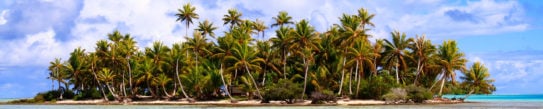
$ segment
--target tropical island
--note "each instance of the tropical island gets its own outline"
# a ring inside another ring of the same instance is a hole
[[[117,31],[107,34],[108,38],[97,42],[94,51],[77,48],[71,52],[68,59],[56,59],[50,62],[48,78],[56,88],[49,91],[37,94],[34,98],[13,101],[9,103],[46,103],[85,104],[257,104],[347,104],[351,105],[372,104],[423,103],[450,103],[461,102],[465,98],[450,99],[440,98],[444,94],[478,94],[492,94],[496,89],[487,69],[481,62],[475,62],[469,67],[463,52],[457,46],[456,40],[447,40],[435,45],[423,35],[408,38],[404,32],[392,31],[390,39],[369,40],[373,35],[368,33],[374,25],[372,20],[375,15],[362,8],[353,14],[344,14],[338,18],[341,23],[330,26],[327,31],[316,31],[306,19],[295,20],[284,11],[279,12],[270,26],[259,20],[243,19],[242,14],[235,9],[229,9],[223,18],[224,27],[229,29],[224,32],[224,36],[215,36],[217,26],[206,19],[198,24],[191,37],[188,28],[200,17],[191,4],[186,4],[177,12],[178,21],[187,26],[185,37],[186,41],[164,46],[160,41],[155,41],[151,47],[139,48],[136,41],[130,34]],[[266,38],[263,31],[277,27],[274,37]],[[461,74],[458,82],[457,74]]]

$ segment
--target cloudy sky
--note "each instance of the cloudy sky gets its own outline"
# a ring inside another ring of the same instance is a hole
[[[370,31],[374,38],[389,38],[391,31],[398,30],[410,36],[425,34],[436,44],[449,39],[458,40],[460,48],[471,62],[481,61],[488,67],[492,78],[496,79],[497,94],[528,94],[541,93],[543,80],[543,47],[540,43],[543,39],[543,2],[538,0],[511,1],[505,0],[458,1],[454,0],[200,0],[196,1],[170,0],[20,0],[0,0],[0,98],[9,98],[32,97],[37,93],[51,89],[51,81],[46,78],[48,74],[47,65],[55,58],[67,59],[69,54],[74,48],[79,47],[92,51],[94,45],[97,40],[106,38],[106,34],[118,29],[123,33],[130,33],[138,42],[138,47],[147,47],[154,41],[161,41],[167,44],[183,41],[185,26],[176,21],[174,14],[184,4],[190,2],[196,7],[196,11],[201,17],[195,21],[211,20],[219,29],[215,32],[221,35],[226,28],[221,20],[227,9],[236,8],[243,13],[243,19],[260,19],[271,25],[272,19],[280,11],[287,11],[296,21],[307,19],[319,31],[325,31],[329,26],[338,22],[338,18],[342,13],[355,14],[356,10],[362,7],[377,15],[372,21],[377,25]],[[274,28],[267,30],[267,37],[274,37]]]

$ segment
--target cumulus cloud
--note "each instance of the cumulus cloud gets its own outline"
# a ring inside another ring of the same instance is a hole
[[[8,11],[9,10],[2,10],[0,13],[0,25],[2,25],[6,23],[7,23],[7,21],[4,17]]]
[[[524,93],[535,94],[540,92],[536,90],[540,86],[536,86],[536,84],[543,84],[543,81],[539,78],[543,76],[543,60],[543,56],[538,55],[543,53],[543,51],[512,51],[510,52],[481,53],[474,53],[467,55],[468,59],[472,62],[478,61],[482,61],[489,70],[491,77],[496,80],[495,84],[497,87],[497,93],[502,94],[515,94]]]

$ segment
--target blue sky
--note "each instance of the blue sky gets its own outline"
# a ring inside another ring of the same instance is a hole
[[[543,13],[543,3],[539,0],[510,1],[506,0],[457,1],[445,0],[279,0],[275,1],[241,0],[202,0],[194,1],[172,0],[132,0],[128,1],[120,0],[0,0],[0,78],[0,98],[9,98],[32,97],[37,93],[51,89],[51,81],[46,78],[48,74],[47,65],[55,58],[67,59],[69,54],[74,48],[79,47],[92,51],[97,40],[106,38],[106,34],[116,29],[124,33],[130,33],[137,40],[140,47],[147,47],[154,41],[160,40],[167,44],[183,41],[185,26],[175,21],[175,11],[185,3],[191,2],[197,8],[196,12],[200,15],[200,19],[195,21],[211,20],[219,28],[216,33],[222,34],[226,27],[222,25],[221,19],[228,9],[236,8],[242,12],[244,19],[260,19],[271,25],[272,19],[280,11],[287,11],[297,21],[307,19],[319,31],[324,31],[331,25],[338,22],[338,17],[343,13],[354,14],[358,8],[363,7],[376,14],[373,22],[377,25],[371,29],[372,38],[389,38],[391,31],[398,30],[412,36],[424,34],[436,44],[440,44],[444,40],[452,39],[459,41],[459,46],[465,53],[470,62],[481,61],[488,67],[492,78],[496,79],[497,94],[532,94],[541,93],[543,81],[543,48],[540,43],[543,39]],[[274,37],[274,27],[266,32],[267,37]]]

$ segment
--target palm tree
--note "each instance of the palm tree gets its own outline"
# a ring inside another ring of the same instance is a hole
[[[401,70],[397,67],[403,67],[400,69],[405,69],[405,67],[407,67],[405,58],[406,54],[405,53],[411,39],[406,39],[406,37],[405,33],[400,34],[400,32],[396,31],[392,32],[391,33],[392,37],[392,41],[385,39],[385,45],[384,43],[385,50],[384,54],[385,56],[383,57],[385,61],[387,67],[389,67],[393,65],[395,67],[396,77],[397,83],[400,83],[399,75],[398,71]]]
[[[115,75],[107,68],[102,68],[101,72],[100,70],[100,75],[98,76],[101,81],[105,82],[105,83],[109,90],[110,94],[114,96],[116,98],[114,99],[120,100],[120,97],[116,94],[114,89],[110,85],[113,80],[114,80],[116,75]]]
[[[183,6],[183,9],[178,9],[178,13],[175,15],[178,17],[176,21],[181,21],[181,22],[185,21],[186,25],[186,35],[184,36],[188,36],[188,29],[190,25],[191,24],[193,23],[193,19],[199,19],[199,15],[196,13],[195,12],[196,8],[194,7],[189,3],[188,3]]]
[[[342,67],[345,67],[345,63],[347,59],[347,53],[348,48],[353,46],[354,42],[358,40],[363,40],[367,42],[369,42],[367,38],[370,36],[366,34],[364,29],[360,27],[361,23],[360,24],[361,20],[359,17],[352,15],[343,14],[340,18],[341,26],[339,26],[340,28],[339,32],[342,33],[338,40],[337,40],[341,49],[343,49],[343,63]],[[344,74],[345,68],[342,68],[341,72],[342,72],[340,87],[338,94],[341,94],[344,78]],[[352,92],[350,89],[350,94],[352,94]]]
[[[284,77],[285,80],[286,78],[286,71],[287,65],[286,67],[287,59],[287,55],[288,57],[287,51],[288,51],[290,46],[292,43],[292,39],[291,35],[292,31],[295,31],[291,28],[287,27],[281,27],[277,30],[276,31],[276,37],[271,38],[270,40],[271,40],[273,44],[272,47],[277,49],[282,52],[281,59],[282,57],[283,70],[282,74]]]
[[[240,17],[242,16],[242,13],[240,13],[235,9],[229,9],[227,15],[224,15],[224,18],[222,20],[224,21],[224,25],[229,24],[230,24],[230,28],[231,30],[234,26],[235,25],[240,25],[242,21]]]
[[[61,90],[61,82],[64,83],[65,83],[64,78],[66,78],[64,74],[62,73],[65,68],[65,67],[62,63],[60,58],[54,58],[56,59],[52,62],[50,62],[50,66],[48,67],[51,72],[50,78],[52,79],[56,79],[56,80],[58,83],[58,91],[60,92],[64,92],[62,91]],[[59,99],[63,99],[63,94],[60,94],[59,97]]]
[[[268,28],[264,23],[264,22],[258,19],[257,19],[254,24],[253,27],[253,29],[257,31],[258,33],[262,33],[262,38],[266,37],[265,36],[265,32],[264,31]]]
[[[413,39],[413,43],[410,44],[409,49],[410,47],[413,51],[413,55],[415,56],[410,56],[416,58],[416,62],[417,66],[416,71],[416,76],[413,84],[417,85],[419,76],[422,73],[424,73],[424,70],[423,70],[426,63],[430,57],[431,54],[435,52],[435,48],[432,44],[431,41],[425,38],[425,34],[420,37],[417,35],[415,39],[414,41]]]
[[[262,97],[260,93],[260,91],[256,82],[250,71],[250,69],[257,70],[257,71],[261,69],[261,68],[258,63],[261,63],[265,61],[261,58],[259,58],[256,56],[258,52],[256,52],[250,47],[246,44],[236,44],[236,46],[233,50],[233,52],[232,56],[227,56],[226,59],[227,60],[234,63],[234,65],[231,69],[245,68],[246,72],[249,76],[252,81],[255,88],[260,99],[262,99]]]
[[[94,78],[98,84],[98,89],[101,91],[104,101],[108,101],[107,96],[103,88],[102,89],[102,85],[100,81],[97,72],[96,74],[97,67],[96,69],[96,64],[99,60],[97,55],[95,54],[97,53],[91,53],[88,57],[89,61],[91,65],[89,66],[91,66],[89,70],[91,70],[92,74],[93,74]]]
[[[197,30],[196,32],[194,32],[193,38],[185,37],[186,41],[187,40],[186,44],[188,44],[188,47],[185,49],[188,49],[192,51],[194,55],[195,59],[195,66],[198,67],[198,58],[200,55],[201,54],[208,54],[212,53],[207,49],[206,50],[206,46],[208,46],[207,39],[202,36]]]
[[[439,92],[439,96],[441,96],[443,87],[446,80],[450,78],[453,83],[455,82],[456,73],[455,75],[455,70],[466,71],[465,64],[467,61],[464,56],[464,53],[461,52],[457,46],[456,41],[450,40],[446,41],[445,40],[441,46],[439,46],[437,56],[438,60],[438,64],[441,68],[442,70],[441,87]]]
[[[228,35],[224,37],[219,37],[217,40],[218,46],[216,49],[217,52],[214,53],[212,57],[216,58],[220,60],[220,71],[219,71],[224,88],[225,86],[225,91],[226,93],[229,97],[231,101],[233,101],[235,100],[231,95],[228,89],[228,86],[225,81],[223,72],[224,66],[223,64],[226,64],[225,59],[227,56],[231,56],[233,47],[235,45],[233,37]]]
[[[365,25],[374,26],[374,23],[372,22],[371,21],[375,15],[376,14],[369,14],[367,10],[363,8],[360,8],[358,11],[358,17],[361,19],[360,26],[362,26],[362,29],[366,29],[365,26]]]
[[[495,86],[491,83],[495,81],[494,79],[490,79],[490,73],[489,73],[487,68],[480,62],[475,62],[471,67],[469,71],[465,72],[463,72],[463,76],[459,78],[461,78],[464,82],[461,84],[466,88],[471,90],[468,93],[464,98],[466,98],[473,93],[487,94],[491,94],[495,90]]]
[[[293,34],[293,43],[290,48],[291,50],[295,50],[295,49],[299,50],[297,54],[301,55],[302,56],[305,69],[304,78],[304,90],[301,97],[303,98],[305,94],[307,83],[307,76],[309,65],[309,60],[311,60],[313,56],[313,50],[319,48],[317,47],[319,39],[317,36],[319,35],[315,31],[313,27],[309,25],[308,21],[304,20],[302,20],[296,24],[296,26],[295,30]]]
[[[202,23],[203,22],[199,22],[198,28],[196,30],[201,32],[201,35],[205,36],[208,35],[212,37],[213,38],[215,38],[215,33],[213,31],[217,29],[217,27],[215,27],[214,28],[213,23],[209,22],[211,21],[206,20]]]
[[[279,26],[282,27],[287,24],[293,24],[295,23],[291,21],[292,19],[292,17],[288,15],[289,14],[285,11],[280,11],[278,15],[276,16],[278,17],[273,17],[273,19],[277,22],[273,24],[272,23],[271,27]]]
[[[84,49],[78,48],[76,48],[70,55],[70,57],[68,61],[67,69],[69,73],[71,79],[70,82],[72,82],[74,85],[74,89],[81,90],[82,90],[84,86],[83,83],[84,82],[83,80],[84,78],[83,73],[86,68],[87,63],[84,62],[83,57],[85,56]]]
[[[153,81],[157,83],[158,85],[162,86],[163,92],[163,94],[164,92],[167,98],[173,97],[166,91],[166,89],[165,85],[169,83],[171,80],[172,79],[168,77],[163,73],[161,74],[160,74],[156,77],[154,77]]]
[[[179,72],[179,60],[182,60],[183,56],[181,55],[183,54],[182,51],[182,44],[176,43],[177,44],[173,44],[172,49],[170,55],[171,53],[172,58],[174,58],[175,62],[175,67],[176,79],[180,86],[182,92],[185,98],[189,98],[189,97],[186,93],[184,89],[184,87],[180,79]]]
[[[350,61],[349,60],[348,65],[353,65],[351,64],[356,63],[355,71],[357,76],[356,77],[357,85],[356,92],[356,96],[358,96],[358,94],[360,87],[360,79],[363,78],[364,74],[364,68],[370,66],[369,68],[371,68],[370,71],[373,72],[376,68],[373,67],[373,60],[375,56],[377,55],[372,52],[371,46],[369,42],[365,42],[362,40],[358,40],[360,41],[356,41],[354,46],[351,48],[349,48],[349,50],[348,55],[349,55],[355,59]],[[360,71],[359,69],[360,67]]]

